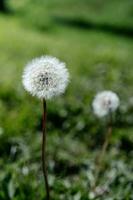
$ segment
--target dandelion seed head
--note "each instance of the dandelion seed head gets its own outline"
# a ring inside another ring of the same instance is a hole
[[[94,99],[92,104],[93,110],[95,115],[99,117],[103,117],[107,115],[111,112],[117,111],[116,110],[118,107],[120,103],[120,102],[119,98],[117,94],[111,91],[104,91],[99,93],[98,93]]]
[[[51,56],[42,56],[42,57],[34,59],[26,65],[22,78],[23,79],[22,81],[25,89],[29,92],[34,96],[38,96],[36,97],[41,98],[49,99],[53,97],[53,96],[57,96],[63,93],[64,93],[65,90],[69,82],[69,74],[67,69],[65,63],[61,62],[56,58]]]

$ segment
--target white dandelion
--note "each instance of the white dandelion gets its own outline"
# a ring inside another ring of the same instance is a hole
[[[120,103],[120,102],[119,98],[117,94],[111,91],[104,91],[99,93],[98,93],[94,99],[93,103],[92,104],[93,110],[95,115],[99,117],[103,117],[107,115],[111,112],[117,111],[116,110],[118,107]]]
[[[64,62],[60,62],[57,58],[50,56],[42,56],[42,57],[34,59],[26,65],[23,75],[23,82],[24,88],[34,96],[36,96],[39,98],[44,99],[42,98],[49,99],[53,97],[53,96],[57,96],[63,93],[64,93],[69,81],[69,75],[68,71]]]
[[[43,108],[42,133],[43,131],[42,138],[42,166],[45,184],[46,192],[46,200],[50,200],[50,191],[48,182],[48,178],[46,166],[46,120],[46,100],[64,93],[65,90],[69,82],[69,74],[67,69],[65,63],[59,61],[57,58],[49,56],[42,56],[42,57],[34,59],[26,65],[26,66],[23,73],[22,80],[24,87],[27,91],[31,93],[31,95],[36,96],[41,99],[42,99],[43,104]]]
[[[117,94],[111,91],[104,91],[99,93],[98,93],[94,99],[92,104],[95,115],[101,118],[105,116],[107,117],[105,123],[108,123],[106,124],[107,129],[105,135],[104,141],[100,152],[98,156],[97,157],[97,164],[95,174],[95,191],[96,193],[97,182],[99,178],[99,176],[101,172],[104,162],[104,158],[106,154],[107,149],[109,144],[112,133],[113,127],[113,121],[112,112],[115,112],[118,107],[120,103],[120,102],[119,98]]]

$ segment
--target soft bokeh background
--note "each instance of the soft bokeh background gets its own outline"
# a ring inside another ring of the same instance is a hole
[[[100,90],[110,89],[118,93],[121,100],[121,106],[117,112],[113,136],[105,159],[104,168],[100,178],[99,185],[107,187],[107,192],[96,199],[102,200],[129,200],[133,199],[133,176],[132,172],[133,160],[133,41],[132,37],[133,33],[133,1],[129,0],[22,0],[5,0],[5,6],[2,7],[2,0],[0,0],[0,92],[0,200],[44,200],[44,188],[41,167],[41,124],[42,106],[40,101],[32,97],[24,91],[21,81],[21,77],[24,66],[28,61],[35,57],[45,54],[53,55],[66,62],[71,74],[71,81],[65,95],[48,102],[48,143],[47,147],[49,180],[53,200],[85,200],[94,199],[90,188],[94,181],[95,159],[102,145],[106,128],[104,121],[100,121],[93,115],[91,105],[94,95]]]

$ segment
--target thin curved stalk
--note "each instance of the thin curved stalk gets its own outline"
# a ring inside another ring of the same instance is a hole
[[[95,178],[95,185],[96,187],[99,177],[100,173],[103,167],[103,163],[106,153],[110,140],[112,133],[112,127],[113,129],[112,122],[112,115],[110,111],[109,117],[109,121],[107,131],[105,137],[104,144],[103,142],[102,148],[99,155],[98,156],[96,162],[97,166]]]
[[[42,133],[43,131],[42,138],[42,166],[44,178],[45,183],[46,195],[46,200],[50,200],[50,191],[48,181],[47,169],[46,164],[46,116],[47,112],[46,101],[47,100],[43,99],[43,124]]]

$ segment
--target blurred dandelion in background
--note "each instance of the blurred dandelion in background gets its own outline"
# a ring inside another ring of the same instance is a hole
[[[93,107],[94,113],[97,117],[101,118],[99,117],[103,117],[110,114],[110,113],[115,111],[118,107],[120,103],[119,98],[114,92],[110,91],[105,91],[98,93],[95,98],[92,105]]]
[[[106,192],[105,188],[103,188],[97,187],[99,176],[102,170],[104,163],[104,159],[106,154],[107,148],[109,144],[111,135],[112,135],[113,121],[113,114],[118,108],[120,104],[120,102],[119,98],[117,94],[111,91],[105,91],[98,93],[94,99],[92,103],[93,110],[95,115],[100,118],[106,117],[107,127],[107,131],[105,135],[104,143],[103,144],[100,152],[96,159],[96,165],[95,178],[94,191],[96,195],[101,195],[105,192]]]

